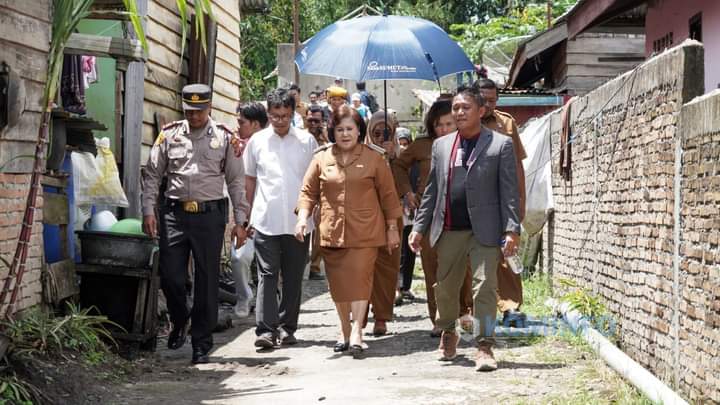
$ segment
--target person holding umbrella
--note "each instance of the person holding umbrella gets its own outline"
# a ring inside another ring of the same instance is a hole
[[[387,333],[387,323],[392,319],[398,276],[400,270],[401,250],[389,251],[380,250],[376,262],[371,301],[374,320],[373,335],[381,336]],[[368,134],[367,143],[383,153],[387,162],[391,162],[396,157],[397,145],[395,138],[395,132],[398,125],[394,115],[385,113],[385,111],[381,110],[372,115],[368,127]],[[394,229],[402,229],[402,217],[398,217]],[[400,204],[399,198],[394,204]]]
[[[305,175],[297,207],[297,220],[294,237],[302,241],[307,233],[308,219],[315,207],[319,205],[321,221],[319,225],[322,253],[331,295],[336,306],[341,325],[341,336],[334,348],[335,353],[351,349],[354,357],[359,357],[363,350],[362,341],[363,324],[372,292],[376,258],[380,252],[389,255],[398,250],[400,241],[397,222],[403,214],[390,169],[377,148],[362,144],[365,131],[365,123],[356,111],[345,104],[333,114],[336,142],[319,147]],[[390,291],[394,291],[395,277]]]

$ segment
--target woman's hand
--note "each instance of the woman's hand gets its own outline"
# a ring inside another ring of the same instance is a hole
[[[399,232],[397,228],[391,228],[387,230],[387,248],[388,254],[392,254],[392,251],[400,247],[400,239]]]
[[[307,226],[307,220],[305,219],[298,219],[298,220],[295,227],[295,232],[294,236],[298,241],[303,242],[306,234]]]
[[[414,210],[418,208],[419,206],[416,194],[411,191],[410,191],[405,194],[405,201],[409,208]]]

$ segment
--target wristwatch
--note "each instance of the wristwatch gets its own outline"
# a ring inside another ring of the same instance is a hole
[[[398,229],[397,225],[395,224],[391,224],[387,226],[387,230],[390,231],[397,231]]]

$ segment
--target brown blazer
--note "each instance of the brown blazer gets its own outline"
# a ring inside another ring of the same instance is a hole
[[[359,144],[353,149],[351,159],[344,166],[340,161],[340,152],[338,147],[334,145],[324,148],[317,152],[305,175],[298,203],[298,209],[306,209],[311,212],[316,205],[320,205],[320,244],[324,247],[349,248],[378,247],[386,245],[386,220],[399,219],[402,215],[402,208],[396,192],[391,170],[382,155],[365,145]]]
[[[398,192],[401,197],[413,190],[409,173],[412,166],[417,161],[419,174],[416,188],[418,196],[422,194],[426,186],[430,169],[432,145],[434,139],[429,137],[424,137],[414,141],[393,160],[392,165],[393,172],[397,186]]]

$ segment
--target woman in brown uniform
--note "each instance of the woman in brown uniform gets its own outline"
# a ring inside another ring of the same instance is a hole
[[[379,250],[375,266],[375,272],[371,300],[374,323],[373,336],[381,336],[387,333],[387,324],[392,318],[401,260],[401,250],[397,249],[391,252]],[[388,141],[384,140],[386,120],[384,111],[380,110],[373,114],[368,125],[368,136],[367,143],[384,149],[386,160],[390,163],[395,158],[398,147],[395,135],[397,124],[395,117],[391,114],[387,117]],[[397,229],[403,229],[402,216],[396,222]],[[399,198],[397,203],[401,204]]]
[[[430,169],[432,145],[434,140],[458,130],[451,113],[451,100],[437,100],[430,108],[425,119],[425,123],[428,136],[417,139],[393,160],[392,167],[397,186],[398,194],[404,197],[411,208],[417,208],[426,185]],[[439,337],[442,331],[435,326],[436,311],[437,309],[433,287],[437,280],[436,275],[438,263],[436,251],[429,246],[428,237],[424,239],[421,255],[422,266],[425,277],[428,309],[433,328],[430,336]],[[472,295],[472,281],[470,272],[468,271],[461,290],[460,299],[461,316],[469,313],[473,306]],[[413,193],[409,173],[414,164],[418,165],[419,176],[416,187],[417,193]]]
[[[336,143],[320,147],[306,173],[298,204],[298,217],[295,236],[301,241],[306,232],[307,219],[315,206],[319,204],[321,220],[319,226],[321,245],[331,295],[335,303],[341,323],[342,337],[334,347],[334,351],[339,352],[351,348],[354,356],[362,352],[362,323],[365,317],[373,283],[375,261],[379,251],[397,251],[400,241],[396,220],[402,216],[402,208],[396,193],[391,171],[381,154],[371,147],[361,144],[364,134],[365,124],[357,112],[348,106],[341,106],[333,116]]]

